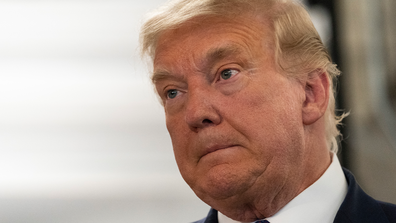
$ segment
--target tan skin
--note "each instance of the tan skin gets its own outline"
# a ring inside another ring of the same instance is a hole
[[[331,160],[329,152],[326,146],[323,116],[327,106],[329,82],[325,73],[318,70],[309,74],[310,78],[298,81],[281,73],[275,63],[272,36],[272,31],[263,19],[242,17],[232,21],[222,18],[196,18],[176,29],[164,32],[160,37],[154,61],[154,82],[158,93],[163,101],[166,117],[166,124],[171,137],[177,163],[183,177],[199,198],[217,210],[233,219],[241,221],[252,221],[273,215],[321,176],[330,164]]]

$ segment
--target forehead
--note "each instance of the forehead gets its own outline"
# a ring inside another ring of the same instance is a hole
[[[227,55],[227,53],[234,52],[234,55],[245,53],[255,57],[264,53],[268,55],[268,51],[272,49],[273,45],[273,33],[267,21],[263,19],[246,16],[231,19],[219,17],[200,17],[189,20],[177,28],[164,31],[159,37],[156,51],[154,59],[154,67],[166,63],[176,63],[175,57],[181,60],[185,59],[209,57]],[[167,61],[167,58],[172,58],[172,61]]]

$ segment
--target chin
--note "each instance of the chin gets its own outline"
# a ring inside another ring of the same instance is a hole
[[[245,173],[241,173],[240,171],[236,171],[228,165],[221,165],[214,167],[200,178],[196,180],[197,184],[192,188],[199,198],[205,201],[205,197],[210,197],[211,199],[220,200],[229,199],[237,196],[242,194],[252,185],[254,181]]]

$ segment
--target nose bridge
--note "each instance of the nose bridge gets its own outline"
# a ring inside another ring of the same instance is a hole
[[[220,115],[216,107],[216,102],[215,93],[210,90],[210,87],[200,86],[201,87],[195,86],[193,88],[189,88],[188,95],[185,111],[185,120],[190,127],[195,129],[200,128],[211,125],[216,125],[220,123],[221,119]]]

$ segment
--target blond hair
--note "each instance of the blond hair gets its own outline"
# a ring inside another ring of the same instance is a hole
[[[313,24],[312,23],[309,15],[302,5],[291,0],[174,0],[165,5],[152,14],[143,26],[140,35],[140,42],[142,55],[147,55],[153,60],[155,56],[155,52],[158,39],[163,32],[167,30],[174,29],[191,19],[200,16],[219,16],[231,19],[246,14],[262,16],[270,21],[273,31],[273,38],[275,42],[275,59],[280,68],[288,75],[300,79],[309,78],[309,73],[319,70],[326,72],[330,80],[329,101],[325,116],[326,139],[329,150],[337,153],[338,145],[337,139],[340,133],[337,127],[346,114],[339,116],[335,116],[335,102],[333,81],[340,73],[335,64],[332,63],[331,58]]]

